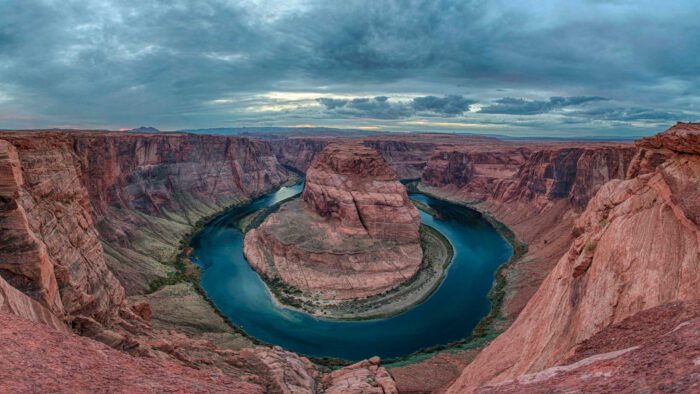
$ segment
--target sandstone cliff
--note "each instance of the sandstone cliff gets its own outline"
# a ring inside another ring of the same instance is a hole
[[[511,266],[500,273],[506,278],[505,300],[501,313],[506,325],[515,318],[573,240],[571,233],[575,219],[594,193],[609,180],[624,178],[636,149],[630,145],[557,143],[540,146],[532,144],[504,144],[482,148],[455,145],[436,149],[421,179],[421,189],[441,197],[468,203],[473,207],[490,215],[509,226],[518,238],[529,246],[520,263]]]
[[[246,237],[244,250],[249,262],[256,270],[269,279],[277,278],[315,297],[338,300],[359,298],[381,293],[395,287],[413,276],[421,265],[422,253],[419,238],[420,217],[394,173],[375,150],[358,144],[331,144],[318,154],[307,172],[306,182],[301,201],[292,201],[282,206],[277,213],[270,215],[260,227],[249,232]]]
[[[276,156],[280,163],[302,172],[306,172],[316,155],[321,152],[326,145],[342,141],[353,142],[359,142],[378,151],[391,169],[395,172],[399,179],[416,179],[420,177],[425,166],[436,144],[432,142],[420,140],[412,140],[408,138],[391,138],[387,137],[379,138],[329,138],[290,137],[275,139],[270,141]]]
[[[3,141],[4,159],[0,159],[3,164],[22,171],[11,170],[13,176],[2,181],[3,199],[7,208],[0,217],[0,228],[12,235],[9,239],[4,239],[0,274],[14,286],[40,302],[61,318],[65,312],[67,319],[83,318],[92,319],[101,324],[110,325],[117,319],[124,300],[124,290],[107,267],[95,227],[88,195],[80,180],[80,170],[75,161],[70,137],[63,135],[50,135],[34,136],[8,135],[10,144]]]
[[[75,136],[73,145],[81,170],[81,178],[87,189],[101,239],[105,246],[107,263],[126,288],[128,294],[138,294],[147,290],[150,280],[166,275],[170,268],[161,263],[173,261],[180,240],[201,219],[221,211],[231,205],[237,204],[270,191],[290,179],[287,171],[280,166],[267,143],[243,138],[182,134],[102,134]]]
[[[613,180],[601,187],[577,222],[575,233],[577,237],[510,328],[482,351],[452,387],[451,392],[466,392],[485,384],[497,384],[527,373],[537,372],[562,362],[578,344],[610,325],[620,322],[642,310],[673,301],[700,298],[700,289],[697,285],[700,275],[700,232],[698,227],[700,210],[700,157],[695,146],[700,129],[697,125],[681,124],[655,137],[639,142],[640,153],[656,149],[666,151],[668,159],[651,171],[627,180]]]
[[[523,375],[515,379],[500,384],[482,387],[477,392],[489,393],[612,392],[697,392],[700,388],[700,366],[696,361],[700,351],[700,304],[696,301],[686,301],[667,304],[640,312],[600,332],[577,347],[575,354],[561,365],[535,373]]]
[[[144,298],[128,306],[123,288],[110,271],[104,257],[111,259],[111,266],[127,284],[131,284],[130,271],[148,277],[153,273],[141,265],[146,255],[166,256],[173,253],[180,237],[192,228],[196,221],[231,204],[265,193],[288,179],[288,173],[279,166],[267,143],[247,139],[173,134],[150,135],[91,132],[10,132],[0,134],[0,293],[0,324],[7,332],[0,336],[11,340],[0,343],[4,386],[19,390],[55,388],[58,382],[65,389],[100,390],[114,387],[116,375],[119,389],[135,392],[169,390],[176,384],[179,390],[198,391],[311,393],[321,387],[321,373],[306,359],[280,349],[262,347],[233,351],[213,344],[207,335],[185,334],[179,321],[162,328],[151,327],[152,310]],[[328,390],[359,392],[368,389],[396,392],[387,371],[374,363],[353,366],[322,384]],[[63,320],[69,322],[74,331],[141,358],[113,351],[89,339],[72,335]],[[190,292],[208,319],[215,313],[197,292]],[[45,350],[32,359],[27,359],[27,348],[35,345]],[[159,305],[156,314],[186,300],[178,297],[167,306]],[[86,364],[93,373],[83,374]],[[27,318],[42,325],[33,324],[18,317]],[[232,337],[230,328],[221,335]],[[143,283],[133,289],[141,292]]]
[[[385,138],[383,139],[369,139],[364,141],[364,145],[374,148],[379,152],[387,163],[394,171],[399,179],[416,179],[420,178],[427,163],[437,145],[435,143],[427,141],[413,141],[407,138],[400,139],[392,138]]]
[[[323,149],[330,141],[329,139],[319,138],[285,138],[272,140],[271,139],[270,143],[279,162],[296,170],[301,172],[305,172],[311,164],[316,154],[322,151]]]

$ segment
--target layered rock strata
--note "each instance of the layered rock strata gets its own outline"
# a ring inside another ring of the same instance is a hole
[[[578,220],[574,231],[575,239],[510,328],[482,351],[451,388],[451,392],[469,392],[484,384],[498,384],[525,374],[538,372],[561,363],[577,345],[608,326],[619,322],[645,309],[669,302],[700,298],[700,288],[696,285],[700,279],[700,219],[700,159],[696,145],[700,129],[697,125],[680,124],[657,136],[638,142],[639,154],[649,155],[649,150],[661,150],[668,159],[647,172],[626,180],[612,180],[601,187]]]
[[[405,189],[394,173],[375,150],[359,144],[331,144],[317,155],[307,173],[302,199],[289,202],[281,206],[278,212],[269,216],[260,227],[249,232],[244,243],[244,252],[251,266],[268,279],[278,279],[318,298],[338,300],[360,298],[379,294],[395,287],[412,277],[419,269],[422,259],[419,231],[420,219],[417,210],[409,200]]]
[[[119,319],[118,314],[124,303],[124,290],[105,263],[103,249],[94,226],[89,197],[81,182],[80,168],[76,164],[70,138],[64,135],[55,135],[51,137],[13,138],[9,142],[1,141],[0,147],[4,152],[0,157],[0,165],[12,168],[9,172],[12,176],[3,178],[1,186],[5,208],[0,215],[0,227],[9,237],[3,239],[0,254],[0,273],[10,284],[41,303],[57,316],[71,320],[78,318],[90,319],[104,325],[110,325]]]
[[[0,327],[9,330],[0,342],[4,385],[20,391],[39,387],[54,388],[57,381],[65,388],[98,391],[115,387],[114,376],[118,376],[118,388],[128,391],[170,390],[175,383],[184,391],[262,392],[311,393],[320,388],[322,375],[307,359],[277,348],[259,347],[233,351],[252,344],[236,339],[231,330],[191,286],[184,284],[169,286],[156,294],[159,302],[152,309],[146,296],[126,301],[124,289],[109,268],[127,283],[140,282],[124,272],[152,275],[154,271],[142,264],[146,255],[153,255],[164,273],[172,269],[160,263],[177,250],[177,241],[201,218],[269,191],[289,179],[289,175],[277,162],[267,143],[247,139],[176,134],[151,135],[95,132],[8,132],[0,134],[0,285]],[[350,370],[379,382],[388,375],[384,368],[364,366]],[[168,315],[176,303],[197,315],[176,319]],[[89,379],[75,380],[76,373],[87,365],[94,372]],[[67,327],[125,353],[113,351],[89,339],[70,334]],[[353,386],[342,378],[323,385],[331,391],[336,383],[344,387]],[[30,353],[36,357],[27,359],[27,347],[37,346],[48,351]],[[119,260],[110,254],[121,247]],[[131,291],[142,292],[142,283]],[[149,359],[135,358],[127,354],[144,356]],[[22,378],[31,375],[31,382]]]
[[[136,135],[108,135],[102,134],[75,138],[74,148],[80,164],[83,181],[88,191],[97,227],[105,247],[107,262],[114,273],[126,287],[127,294],[137,294],[145,291],[152,280],[166,275],[171,269],[161,263],[172,261],[179,248],[179,242],[201,219],[270,191],[290,179],[289,173],[278,163],[268,143],[242,138],[206,136],[183,134]]]
[[[498,149],[478,149],[455,146],[436,149],[423,174],[420,188],[429,193],[460,202],[465,202],[477,209],[493,216],[510,227],[518,238],[528,245],[528,253],[521,258],[522,263],[502,271],[508,285],[502,315],[508,321],[514,319],[572,241],[571,229],[576,219],[591,197],[600,187],[610,180],[624,178],[634,155],[635,147],[630,145],[610,144],[590,144],[578,147],[555,145],[539,147],[530,144],[524,147],[504,146]]]
[[[379,152],[387,163],[394,171],[399,179],[419,179],[433,151],[436,147],[436,143],[425,141],[413,141],[406,139],[384,139],[364,140],[364,145],[374,148]]]
[[[573,356],[560,365],[535,373],[523,375],[515,379],[500,384],[482,387],[476,391],[485,393],[562,392],[694,392],[700,391],[700,366],[697,361],[700,354],[700,306],[696,300],[667,304],[640,312],[611,327],[605,329],[580,345]]]

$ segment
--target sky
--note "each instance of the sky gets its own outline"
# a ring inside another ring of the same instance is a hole
[[[427,131],[555,137],[627,137],[653,134],[679,121],[700,121],[700,1],[550,0],[400,0],[287,1],[257,0],[92,0],[0,0],[0,129],[57,127],[122,129],[148,125],[164,130],[219,127],[310,126],[393,131]]]

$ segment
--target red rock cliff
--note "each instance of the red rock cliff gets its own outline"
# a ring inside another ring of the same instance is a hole
[[[15,171],[14,184],[4,190],[15,189],[9,201],[10,215],[2,215],[0,226],[10,230],[16,235],[4,247],[2,266],[8,281],[30,296],[41,302],[60,317],[62,309],[70,319],[81,317],[93,319],[102,324],[109,325],[116,319],[124,299],[124,290],[105,264],[103,250],[93,223],[92,210],[86,189],[82,186],[80,170],[73,151],[72,139],[65,135],[55,134],[29,135],[9,134],[1,138],[7,138],[14,148],[10,148],[5,142],[5,151],[10,153],[5,163],[13,163],[21,168],[21,178]],[[60,295],[60,303],[54,298],[57,284]]]
[[[700,126],[682,124],[639,144],[642,148],[667,150],[670,157],[651,172],[626,180],[613,180],[601,187],[577,222],[575,240],[511,327],[486,348],[464,371],[462,375],[452,387],[451,392],[468,392],[484,384],[495,384],[557,365],[566,359],[577,345],[608,326],[622,321],[642,310],[669,302],[699,298],[700,263],[700,155],[696,154]]]
[[[198,219],[225,206],[266,192],[288,179],[288,174],[278,164],[266,143],[234,138],[179,135],[143,135],[85,132],[65,133],[11,132],[0,134],[0,286],[0,324],[8,341],[0,341],[2,369],[6,372],[5,386],[17,390],[60,387],[98,391],[108,387],[134,391],[172,388],[175,374],[185,379],[176,386],[187,391],[267,392],[314,392],[322,386],[329,392],[396,392],[392,379],[376,360],[353,365],[324,379],[309,360],[279,349],[262,347],[235,352],[172,330],[155,330],[148,323],[152,311],[145,302],[127,307],[123,289],[108,269],[103,248],[116,249],[122,241],[126,252],[153,233],[173,243]],[[151,356],[141,359],[111,350],[95,342],[69,333],[64,318],[79,332],[130,354]],[[138,253],[126,256],[135,271],[144,269]],[[30,347],[38,346],[45,350],[27,357]],[[95,374],[74,374],[87,365]],[[103,243],[99,240],[93,218],[98,219]],[[155,252],[153,244],[142,246],[143,253]],[[201,374],[188,366],[206,370]],[[36,325],[19,317],[42,323]]]
[[[280,166],[267,143],[243,138],[184,134],[93,134],[74,135],[74,149],[80,162],[82,179],[88,191],[100,235],[106,246],[108,265],[125,285],[128,294],[136,294],[147,290],[149,281],[166,274],[169,269],[161,263],[173,260],[181,238],[202,218],[216,213],[231,205],[265,193],[289,180],[289,173]]]
[[[393,288],[412,277],[421,265],[422,253],[419,237],[420,218],[417,210],[409,200],[405,189],[378,153],[374,149],[354,144],[330,144],[317,156],[307,173],[302,201],[293,201],[283,205],[277,213],[270,215],[260,227],[251,231],[246,235],[244,251],[251,266],[267,278],[278,278],[316,297],[335,300],[358,298],[378,294]]]
[[[405,242],[414,242],[418,240],[418,231],[420,220],[417,210],[410,201],[404,187],[376,150],[357,144],[333,144],[328,146],[317,156],[307,172],[302,198],[318,215],[336,220],[340,231],[349,234],[366,234],[374,238],[398,240]]]
[[[393,139],[372,139],[364,141],[364,145],[374,148],[379,152],[387,163],[394,171],[399,179],[416,179],[420,178],[427,163],[437,145],[433,142],[421,141],[412,141],[408,138],[403,139],[391,138]]]
[[[280,166],[266,143],[247,139],[179,134],[150,135],[95,132],[7,132],[0,134],[0,204],[0,228],[5,236],[0,244],[0,274],[12,285],[38,301],[59,316],[88,318],[106,326],[114,322],[124,302],[124,289],[109,268],[135,293],[146,289],[150,279],[171,269],[160,263],[172,257],[180,239],[200,218],[218,211],[231,204],[265,193],[288,179],[288,173]]]
[[[446,198],[469,203],[477,209],[488,213],[509,226],[518,238],[529,246],[520,263],[511,266],[502,272],[506,280],[506,295],[501,312],[506,321],[512,321],[522,309],[572,241],[571,231],[574,221],[595,191],[611,179],[624,177],[635,149],[632,145],[594,143],[590,144],[538,144],[493,143],[485,146],[467,146],[457,145],[436,149],[422,177],[420,189]],[[470,163],[460,167],[455,163]]]

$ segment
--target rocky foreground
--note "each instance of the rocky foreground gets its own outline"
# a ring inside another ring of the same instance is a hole
[[[249,232],[244,243],[244,252],[251,266],[269,280],[278,280],[317,299],[345,300],[363,298],[383,293],[396,287],[416,274],[422,263],[422,252],[419,232],[420,218],[405,189],[377,151],[356,143],[330,144],[317,155],[306,173],[305,187],[301,199],[286,203],[266,219],[260,227]]]

